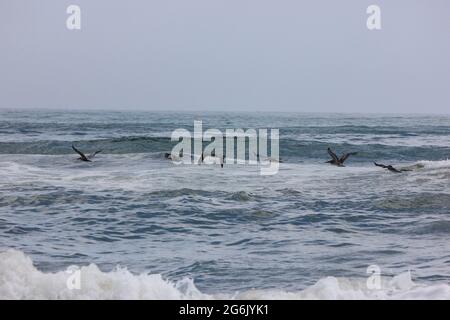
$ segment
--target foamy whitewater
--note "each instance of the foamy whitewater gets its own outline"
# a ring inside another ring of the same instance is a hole
[[[4,111],[0,112],[0,298],[7,299],[450,299],[450,118],[445,116],[206,113],[84,112]],[[212,165],[193,166],[173,164],[163,157],[173,146],[169,136],[174,129],[184,128],[192,132],[194,120],[202,120],[204,128],[280,128],[280,153],[283,160],[279,173],[273,176],[261,176],[259,167],[227,164],[222,168]],[[325,164],[328,145],[338,153],[357,151],[358,155],[349,158],[344,169]],[[71,149],[72,143],[87,153],[103,149],[91,164],[79,162]],[[373,165],[374,161],[412,170],[401,174],[395,174]],[[380,285],[373,289],[369,284],[373,276],[367,269],[374,265],[380,273]],[[70,281],[79,269],[79,288]]]
[[[54,273],[43,273],[34,267],[30,258],[25,256],[21,251],[9,250],[0,254],[0,296],[5,299],[315,299],[450,299],[450,286],[445,284],[426,286],[416,285],[411,279],[410,273],[405,273],[389,279],[382,279],[381,287],[375,290],[369,290],[364,279],[352,279],[329,277],[320,280],[315,284],[301,291],[292,292],[273,290],[251,290],[229,294],[204,294],[197,289],[191,279],[185,278],[174,283],[166,280],[159,274],[148,274],[134,275],[127,270],[119,268],[109,272],[103,272],[94,264],[80,268],[80,289],[68,288],[67,283],[72,267],[67,270]]]

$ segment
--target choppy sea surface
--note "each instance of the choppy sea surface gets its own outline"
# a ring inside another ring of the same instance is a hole
[[[391,115],[264,113],[74,112],[0,110],[0,298],[14,299],[141,298],[147,299],[218,298],[327,298],[415,298],[450,299],[450,119],[449,115]],[[230,164],[218,165],[175,165],[163,157],[176,144],[169,139],[173,130],[181,127],[193,132],[194,120],[202,120],[204,130],[211,128],[278,128],[280,132],[280,155],[283,160],[277,175],[261,176],[259,166]],[[325,163],[328,159],[327,146],[338,152],[359,152],[347,160],[346,167],[339,168]],[[70,266],[81,267],[81,289],[68,289],[67,282]],[[72,143],[87,153],[103,150],[91,163],[79,162],[71,147]],[[381,286],[374,289],[367,285],[369,265],[381,273]],[[412,170],[398,174],[373,166],[374,161]]]

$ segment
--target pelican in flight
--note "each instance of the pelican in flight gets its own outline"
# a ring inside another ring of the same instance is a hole
[[[99,150],[95,152],[94,153],[87,156],[82,152],[79,150],[73,145],[72,144],[72,149],[78,154],[81,156],[78,159],[78,160],[86,162],[91,162],[94,157],[99,153],[103,151],[101,150]]]
[[[181,160],[181,159],[183,156],[183,151],[182,149],[178,156],[177,155],[173,155],[172,157],[172,153],[165,153],[164,156],[166,159],[171,160],[177,161]]]
[[[223,154],[221,159],[217,157],[216,157],[216,153],[215,150],[213,150],[210,155],[211,157],[220,159],[219,160],[219,162],[222,169],[224,166],[224,162],[226,158],[225,154],[224,156]],[[203,152],[202,152],[200,157],[198,163],[201,164],[205,162],[205,156]],[[214,163],[218,163],[216,162],[214,161]]]
[[[344,162],[346,161],[349,156],[358,154],[356,153],[358,152],[354,152],[343,154],[339,159],[337,156],[330,148],[327,149],[329,155],[332,157],[332,160],[327,161],[326,163],[331,163],[329,164],[335,165],[340,167],[344,167]]]
[[[401,168],[403,169],[397,169],[391,165],[377,164],[379,163],[374,162],[374,165],[380,167],[384,168],[394,173],[400,173],[408,171],[413,171],[410,169]]]

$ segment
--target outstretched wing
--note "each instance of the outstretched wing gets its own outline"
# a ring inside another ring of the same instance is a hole
[[[344,163],[348,157],[352,155],[356,155],[358,153],[356,152],[350,152],[352,153],[348,153],[341,156],[340,161],[342,163]]]
[[[339,162],[339,160],[335,153],[330,149],[332,148],[328,148],[327,150],[329,155],[332,157],[335,162]]]
[[[72,145],[72,149],[77,153],[78,153],[83,161],[89,161],[89,159],[80,151]]]
[[[379,163],[374,162],[374,165],[379,167],[386,168],[387,168],[387,166],[382,164],[377,164]]]
[[[389,170],[392,172],[398,173],[402,173],[402,171],[397,169],[392,166],[389,166],[388,169]]]
[[[87,158],[91,159],[94,158],[97,154],[102,152],[102,150],[99,150],[95,152],[88,156],[90,157]]]

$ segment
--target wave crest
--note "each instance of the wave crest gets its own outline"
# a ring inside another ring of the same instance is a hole
[[[31,259],[20,251],[11,249],[0,253],[0,299],[7,299],[161,299],[168,299],[172,300],[185,299],[450,299],[450,286],[446,284],[423,286],[417,285],[412,281],[409,272],[389,279],[383,279],[381,288],[377,290],[367,290],[366,279],[355,279],[328,277],[320,280],[315,284],[301,291],[295,292],[288,292],[280,290],[252,290],[232,294],[220,293],[212,295],[200,292],[195,286],[192,279],[186,278],[177,282],[166,281],[160,274],[146,274],[134,275],[125,268],[118,268],[109,272],[102,272],[94,263],[77,269],[80,273],[80,289],[70,289],[67,284],[72,274],[67,271],[74,268],[54,273],[43,273],[34,267]]]

